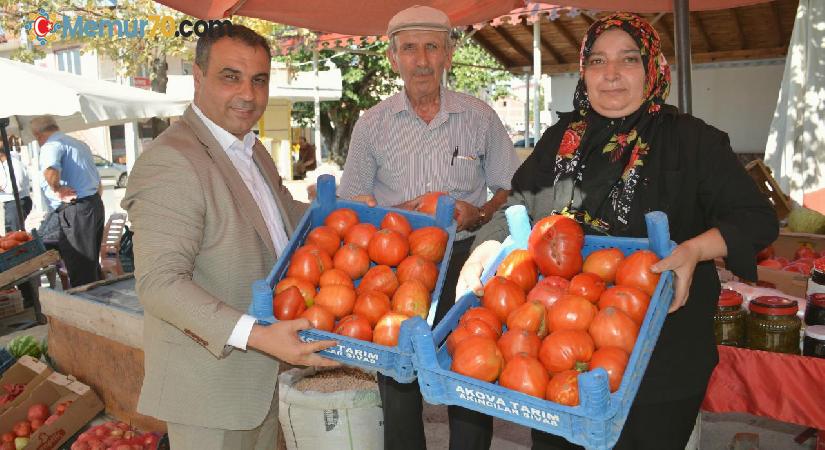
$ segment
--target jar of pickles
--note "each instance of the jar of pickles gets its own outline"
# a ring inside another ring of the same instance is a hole
[[[749,312],[746,322],[746,331],[748,339],[748,347],[752,349],[793,354],[800,354],[800,336],[801,320],[797,317],[798,305],[796,301],[777,296],[763,296],[752,300],[749,305]]]
[[[741,308],[743,300],[742,295],[733,290],[727,289],[723,289],[720,294],[714,319],[714,330],[717,344],[721,345],[738,346],[745,346],[746,320],[747,313]]]
[[[825,325],[825,293],[813,293],[808,296],[808,300],[805,311],[804,321],[807,326],[820,325]]]

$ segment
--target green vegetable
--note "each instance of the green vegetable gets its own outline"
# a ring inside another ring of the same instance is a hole
[[[28,355],[39,360],[43,352],[41,346],[33,336],[29,335],[24,336],[19,336],[10,341],[7,346],[7,350],[16,358],[20,358],[24,355]]]
[[[798,207],[793,209],[788,217],[788,228],[793,232],[817,234],[825,234],[825,215],[805,207]]]

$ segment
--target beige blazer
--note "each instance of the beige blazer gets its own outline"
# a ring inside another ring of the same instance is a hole
[[[149,144],[134,166],[122,205],[128,212],[134,234],[136,290],[144,309],[145,374],[137,411],[166,421],[204,427],[236,430],[251,429],[260,425],[270,408],[276,387],[278,360],[253,350],[242,351],[225,345],[235,325],[251,303],[251,282],[266,277],[276,261],[273,245],[265,222],[251,194],[227,155],[204,124],[190,107],[182,118]],[[260,142],[255,143],[253,159],[273,191],[288,235],[292,233],[307,205],[294,200],[284,186],[273,162]]]

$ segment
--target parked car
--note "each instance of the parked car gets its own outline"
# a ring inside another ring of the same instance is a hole
[[[127,168],[125,165],[111,162],[106,159],[101,157],[98,155],[93,155],[95,165],[101,178],[111,178],[115,180],[115,187],[126,187],[128,179]]]
[[[514,147],[519,148],[525,148],[525,141],[523,138],[514,142]],[[531,137],[530,139],[529,137],[529,145],[526,147],[534,147],[535,145],[535,138]]]

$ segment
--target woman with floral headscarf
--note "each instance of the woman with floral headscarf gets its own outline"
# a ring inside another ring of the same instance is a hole
[[[666,104],[671,72],[661,52],[659,37],[653,27],[635,14],[617,13],[593,23],[583,41],[580,54],[580,79],[574,96],[574,112],[559,114],[559,121],[544,133],[533,152],[514,175],[508,205],[526,205],[533,222],[552,214],[565,214],[581,222],[587,234],[646,237],[644,214],[657,209],[668,214],[671,238],[679,244],[670,256],[653,265],[653,271],[673,270],[675,277],[675,293],[671,308],[616,448],[641,449],[683,449],[690,435],[712,371],[718,360],[712,322],[721,285],[712,259],[724,256],[728,268],[743,279],[756,279],[756,253],[777,238],[778,224],[774,210],[752,181],[732,151],[727,134]],[[479,276],[487,257],[497,252],[508,231],[503,207],[476,236],[477,247],[462,270],[458,293],[471,289],[481,294]],[[561,438],[533,431],[534,449],[576,448]]]

